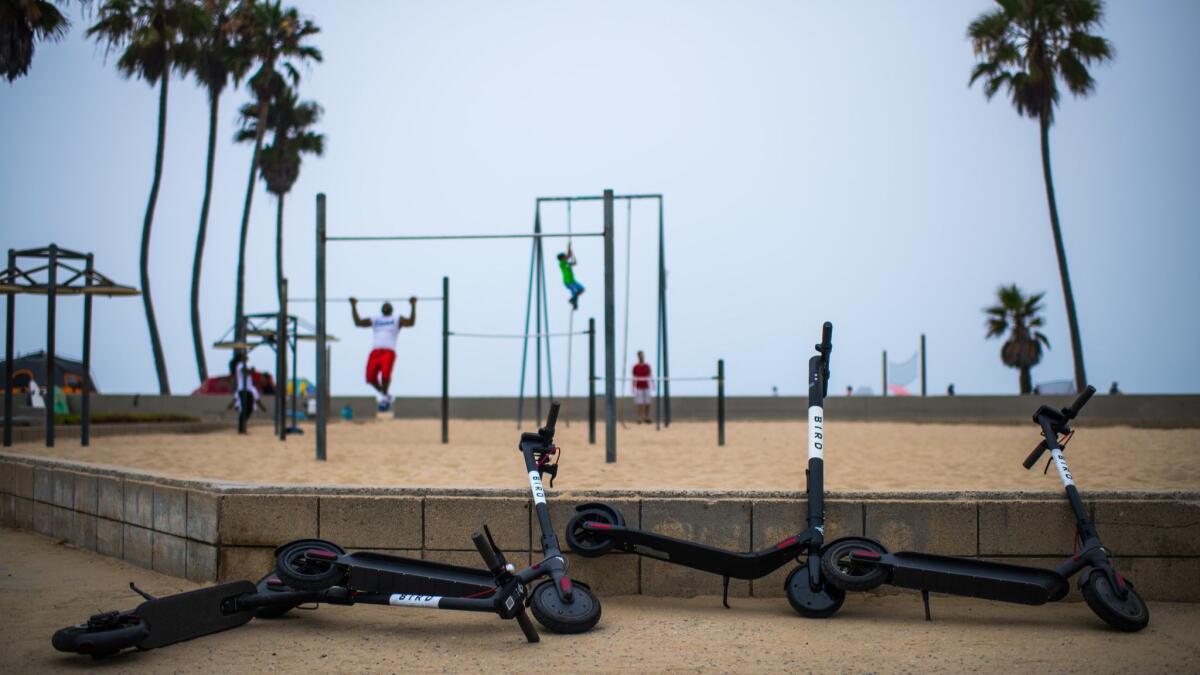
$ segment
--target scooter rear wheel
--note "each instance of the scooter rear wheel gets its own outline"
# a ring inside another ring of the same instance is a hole
[[[62,628],[52,636],[52,644],[58,651],[91,655],[95,658],[100,658],[117,653],[123,649],[138,646],[149,634],[148,627],[139,619],[130,615],[121,615],[111,613],[107,615],[98,615],[86,624]]]
[[[590,508],[579,512],[571,518],[566,529],[566,540],[569,548],[574,552],[585,557],[598,557],[612,550],[615,544],[612,538],[598,532],[584,528],[582,523],[593,522],[611,526],[620,525],[619,516],[610,510],[599,508]]]
[[[878,554],[886,554],[887,550],[879,544],[869,539],[858,537],[846,537],[830,543],[823,552],[821,558],[821,566],[823,577],[831,584],[844,590],[855,591],[865,591],[873,589],[884,583],[887,577],[887,570],[877,565],[855,562],[849,556],[854,551],[867,551]]]
[[[785,591],[789,602],[795,611],[806,618],[827,618],[835,614],[845,601],[845,591],[827,582],[823,583],[819,590],[815,591],[810,588],[808,567],[807,563],[802,563],[788,575],[785,584]]]
[[[544,581],[535,587],[530,596],[530,607],[535,618],[550,631],[561,634],[575,634],[590,631],[598,622],[601,615],[601,604],[597,597],[584,585],[577,583],[573,586],[572,600],[569,604],[562,601],[552,581]]]
[[[302,540],[284,546],[277,552],[275,569],[276,574],[285,585],[297,590],[312,591],[324,590],[340,584],[345,579],[345,570],[332,560],[316,559],[309,557],[307,552],[315,550],[332,554],[335,559],[342,554],[341,549],[332,543],[319,540]]]
[[[1133,588],[1131,583],[1126,580],[1126,598],[1122,600],[1103,570],[1093,569],[1081,586],[1082,595],[1092,611],[1112,627],[1125,632],[1135,632],[1147,627],[1149,620],[1149,611],[1145,603]]]

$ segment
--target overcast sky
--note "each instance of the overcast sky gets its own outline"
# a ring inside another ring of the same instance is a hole
[[[993,5],[985,0],[882,2],[297,2],[322,30],[315,40],[326,60],[305,72],[300,94],[325,106],[326,155],[307,162],[286,204],[286,270],[295,296],[314,294],[314,195],[328,194],[330,234],[523,232],[531,229],[536,195],[663,192],[673,375],[708,375],[725,358],[731,394],[802,393],[804,365],[824,319],[835,323],[833,387],[879,387],[881,349],[902,362],[927,334],[931,391],[955,382],[959,394],[1016,392],[1017,374],[999,362],[1000,341],[985,341],[982,309],[1004,282],[1046,293],[1046,332],[1053,347],[1033,373],[1035,383],[1071,378],[1070,344],[1045,199],[1036,123],[966,84],[974,59],[964,31],[972,18]],[[1054,173],[1090,380],[1105,390],[1114,379],[1128,392],[1200,391],[1199,267],[1200,103],[1200,4],[1189,0],[1110,1],[1103,33],[1116,44],[1116,61],[1096,69],[1097,91],[1086,101],[1064,97],[1051,138]],[[0,241],[4,249],[48,244],[95,252],[98,268],[119,281],[136,284],[139,236],[155,151],[156,90],[120,78],[112,58],[82,37],[87,21],[78,16],[62,43],[39,44],[29,76],[0,87]],[[522,332],[529,261],[529,241],[331,245],[328,284],[331,296],[438,295],[442,275],[452,277],[452,328],[461,331]],[[188,289],[203,177],[207,116],[206,97],[191,81],[171,81],[165,172],[153,234],[151,279],[173,390],[185,394],[198,384],[190,340]],[[236,107],[249,98],[244,88],[225,96],[201,304],[205,340],[216,341],[232,322],[236,240],[251,148],[232,144]],[[112,299],[96,304],[94,372],[104,392],[152,392],[157,390],[140,299]],[[518,385],[520,342],[454,340],[452,394],[513,395]],[[654,350],[655,215],[649,205],[633,209],[629,349]],[[429,395],[440,388],[440,306],[421,304],[416,327],[400,334],[396,395]],[[255,196],[249,248],[248,311],[274,310],[274,198],[261,189]],[[353,328],[346,305],[330,305],[335,393],[370,393],[361,380],[370,334]],[[598,240],[578,240],[579,278],[589,288],[577,316],[602,318],[602,251]],[[18,300],[17,352],[43,348],[44,302]],[[59,350],[80,354],[80,300],[60,303]],[[552,329],[567,326],[566,294],[549,268]],[[618,321],[623,314],[625,210],[618,212]],[[576,229],[599,229],[600,208],[579,206],[573,214]],[[576,342],[573,389],[583,391],[587,344]],[[567,344],[555,343],[555,393],[563,391]],[[565,210],[547,207],[545,228],[565,229]],[[209,349],[210,371],[224,371],[228,353]],[[674,393],[708,394],[711,384],[679,384]],[[301,374],[314,372],[312,349],[301,353]]]

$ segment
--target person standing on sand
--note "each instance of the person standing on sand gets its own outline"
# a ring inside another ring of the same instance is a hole
[[[650,414],[652,372],[650,365],[646,363],[643,350],[637,352],[638,362],[632,369],[632,385],[636,407],[637,423],[653,423]]]
[[[238,433],[243,435],[247,433],[248,420],[255,407],[265,412],[258,390],[253,381],[254,370],[246,367],[246,354],[240,350],[236,350],[230,364],[230,372],[234,388],[234,398],[229,407],[236,407],[238,411]]]
[[[368,357],[366,368],[366,381],[380,394],[378,408],[381,412],[389,410],[391,403],[389,389],[396,357],[395,347],[400,329],[415,326],[417,298],[413,297],[409,299],[411,312],[409,317],[394,316],[392,304],[385,302],[382,306],[380,316],[361,318],[357,310],[357,298],[349,298],[355,326],[373,329],[373,348]]]

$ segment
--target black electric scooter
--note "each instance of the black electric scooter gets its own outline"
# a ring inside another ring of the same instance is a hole
[[[550,523],[540,476],[556,476],[559,451],[552,443],[558,407],[554,405],[546,428],[522,435],[520,446],[526,463],[543,533],[546,560],[518,572],[507,562],[486,528],[471,537],[488,570],[374,553],[347,554],[337,545],[317,539],[298,540],[277,549],[277,567],[288,572],[286,582],[274,573],[254,583],[244,580],[158,598],[129,585],[146,600],[133,610],[95,614],[85,623],[57,630],[51,641],[57,650],[103,657],[128,648],[153,649],[241,626],[255,618],[274,618],[305,604],[353,605],[358,603],[493,612],[505,619],[516,619],[529,642],[539,641],[537,630],[524,611],[527,605],[549,630],[565,633],[581,632],[592,628],[600,618],[600,603],[584,584],[571,582]],[[544,576],[550,578],[527,593],[527,584]]]
[[[146,650],[162,647],[244,625],[256,616],[266,618],[279,616],[303,604],[322,603],[339,605],[374,604],[429,607],[495,613],[504,619],[516,619],[529,642],[538,642],[538,632],[525,613],[526,586],[512,571],[485,528],[484,533],[473,533],[472,539],[489,570],[483,571],[417,560],[425,566],[418,571],[431,578],[440,573],[446,580],[437,590],[444,591],[455,587],[474,591],[461,597],[439,597],[412,593],[356,592],[344,587],[304,590],[286,587],[274,576],[264,577],[257,584],[244,580],[157,598],[129,584],[145,601],[135,609],[122,612],[114,611],[93,615],[85,623],[61,629],[52,636],[52,645],[60,651],[84,654],[99,658],[130,648]],[[409,586],[415,588],[420,577],[415,564]]]
[[[1031,469],[1048,450],[1051,456],[1047,462],[1055,465],[1076,519],[1076,552],[1054,570],[964,558],[909,552],[888,553],[880,547],[863,546],[861,541],[840,540],[829,544],[821,559],[824,574],[830,583],[847,590],[867,590],[885,584],[922,591],[926,620],[930,620],[929,591],[1031,605],[1038,605],[1059,600],[1068,594],[1070,577],[1082,572],[1078,585],[1087,604],[1105,622],[1119,630],[1132,632],[1145,628],[1149,621],[1148,609],[1129,581],[1115,569],[1094,525],[1089,518],[1063,454],[1064,447],[1073,434],[1070,423],[1096,391],[1089,385],[1070,406],[1059,411],[1043,404],[1032,418],[1041,429],[1044,439],[1022,463],[1026,469]]]
[[[580,505],[566,529],[567,544],[578,555],[590,557],[600,556],[614,550],[645,556],[723,576],[723,605],[728,607],[729,580],[733,578],[750,580],[761,578],[795,559],[800,565],[786,578],[785,589],[789,602],[796,611],[805,617],[824,618],[836,613],[844,601],[845,591],[824,581],[819,562],[824,543],[824,515],[823,454],[825,439],[823,403],[828,387],[832,324],[826,321],[823,328],[821,343],[816,345],[817,355],[810,357],[808,377],[809,388],[807,492],[808,500],[807,529],[768,548],[754,552],[736,552],[696,543],[626,526],[623,516],[616,508],[600,502]],[[874,543],[864,539],[865,545]]]
[[[551,486],[558,469],[557,458],[561,456],[553,441],[559,404],[552,403],[546,426],[535,433],[523,433],[519,445],[525,461],[535,508],[542,532],[543,560],[519,571],[510,565],[492,566],[487,571],[373,552],[346,553],[342,548],[328,541],[309,539],[294,541],[277,549],[275,574],[283,585],[296,590],[320,592],[336,588],[346,588],[353,598],[377,596],[392,605],[469,609],[476,605],[457,606],[462,603],[492,602],[491,597],[511,604],[511,598],[500,598],[505,588],[492,577],[503,573],[506,582],[519,585],[518,598],[530,607],[537,620],[554,633],[584,633],[595,626],[601,615],[601,603],[585,584],[572,582],[551,523],[542,480],[544,474],[551,475]],[[525,598],[525,584],[539,582]],[[485,526],[484,531],[491,551],[495,546]]]

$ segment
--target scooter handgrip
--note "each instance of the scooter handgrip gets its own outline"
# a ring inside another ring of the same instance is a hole
[[[552,435],[555,428],[560,408],[560,403],[554,400],[551,404],[545,429]]]
[[[491,571],[499,569],[501,564],[491,544],[485,536],[479,532],[474,532],[471,536],[473,542],[484,561],[487,568]]]
[[[526,638],[529,643],[536,643],[540,641],[540,637],[537,630],[524,609],[522,609],[516,614],[515,618]]]
[[[831,346],[832,332],[832,323],[827,321],[823,324],[822,335],[822,340],[821,344],[823,352],[827,354]]]
[[[1072,419],[1076,417],[1079,412],[1096,392],[1095,386],[1089,385],[1084,390],[1064,413],[1068,419]]]
[[[1024,468],[1031,469],[1036,464],[1047,449],[1047,443],[1043,440],[1029,455],[1024,461],[1023,464]]]

